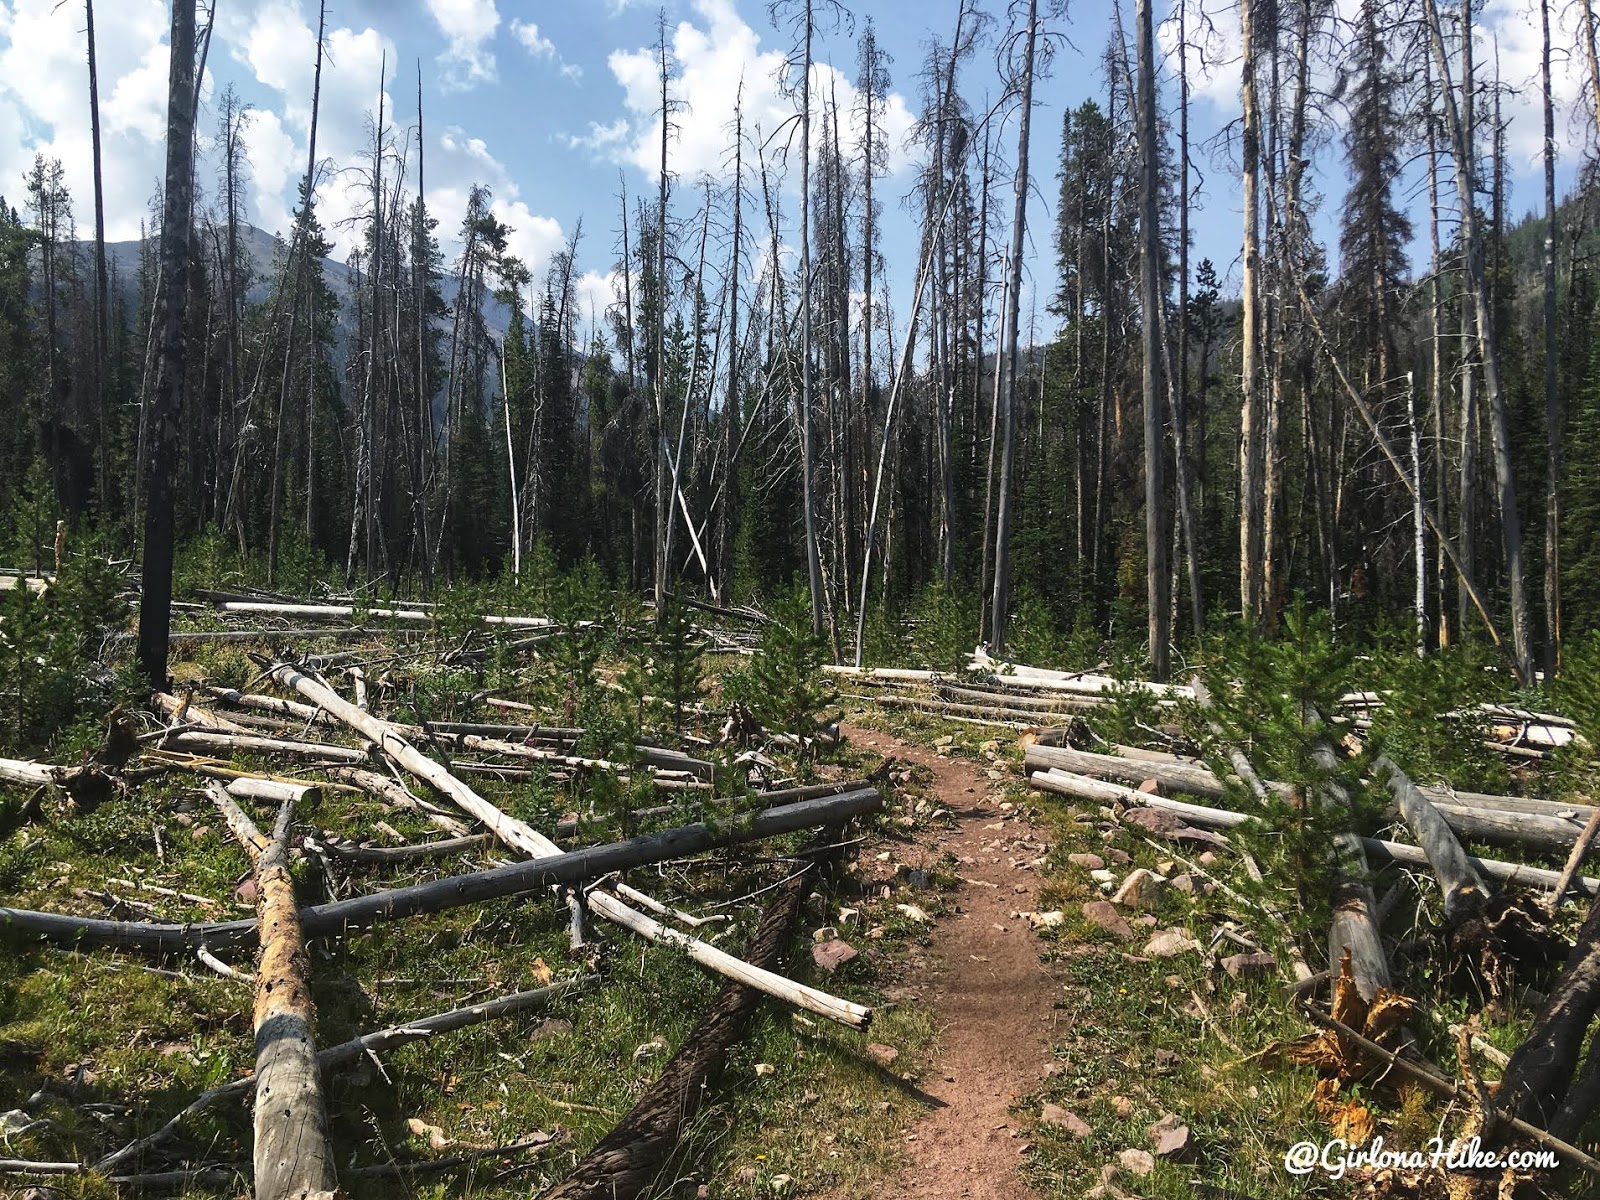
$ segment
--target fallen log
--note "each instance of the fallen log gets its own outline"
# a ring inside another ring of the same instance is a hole
[[[1460,842],[1442,814],[1387,755],[1380,755],[1374,762],[1374,769],[1387,776],[1386,784],[1400,813],[1412,835],[1426,855],[1444,896],[1443,911],[1447,923],[1455,925],[1481,913],[1489,895],[1483,881],[1472,866]]]
[[[249,735],[252,731],[194,704],[191,697],[180,698],[167,693],[156,693],[153,697],[153,702],[158,709],[172,719],[174,724],[185,723],[197,725],[214,732]]]
[[[306,936],[324,936],[373,923],[536,892],[545,887],[593,879],[622,870],[823,825],[834,824],[881,809],[883,801],[875,789],[866,788],[836,796],[805,800],[764,810],[744,822],[699,823],[566,853],[559,851],[532,859],[301,909],[300,922]],[[104,945],[151,951],[190,950],[203,943],[213,948],[248,943],[256,935],[256,921],[172,924],[127,922],[0,907],[0,927],[70,945]],[[820,1014],[864,1025],[871,1011],[806,989],[799,1003],[806,1007],[818,1002],[829,1010]],[[758,976],[764,987],[799,986]],[[590,901],[597,908],[605,897],[597,893]]]
[[[1099,705],[1099,701],[1087,697],[1064,696],[1039,697],[1019,694],[1012,692],[965,687],[950,683],[941,682],[934,685],[935,694],[954,700],[981,704],[986,706],[1033,712],[1058,713],[1076,713],[1091,711]]]
[[[1600,1007],[1600,902],[1594,903],[1560,973],[1533,1022],[1525,1040],[1512,1055],[1502,1078],[1498,1098],[1506,1110],[1534,1124],[1548,1123],[1561,1108],[1588,1029]]]
[[[1491,810],[1439,801],[1437,791],[1417,787],[1417,791],[1444,819],[1448,826],[1458,837],[1502,845],[1525,846],[1556,854],[1566,853],[1572,849],[1583,832],[1584,824],[1572,819],[1532,812],[1513,813]]]
[[[371,739],[410,772],[416,774],[480,821],[508,846],[530,855],[559,855],[563,852],[553,841],[497,808],[436,762],[416,750],[387,723],[359,709],[291,665],[263,664],[279,686],[294,690]],[[870,1019],[871,1010],[751,967],[714,946],[665,927],[634,911],[614,897],[600,892],[589,899],[592,911],[653,941],[663,941],[680,947],[699,964],[852,1027],[864,1027]]]
[[[1251,815],[1199,805],[1147,793],[1136,793],[1144,806],[1167,811],[1198,827],[1226,831],[1257,819]],[[1552,888],[1561,873],[1552,870],[1468,855],[1468,861],[1481,875],[1501,882],[1530,887]],[[1362,842],[1365,852],[1379,858],[1382,862],[1405,866],[1428,866],[1426,855],[1420,848],[1390,841],[1363,837]],[[1035,773],[1029,778],[1030,786],[1069,795],[1080,795],[1061,781],[1076,778],[1067,772],[1054,769]],[[1580,876],[1571,881],[1570,888],[1590,897],[1600,895],[1600,879]]]
[[[693,1117],[729,1049],[738,1042],[760,999],[758,991],[733,983],[722,990],[711,1007],[653,1083],[622,1120],[576,1166],[565,1180],[545,1193],[542,1200],[633,1200],[650,1185],[675,1144],[682,1126]],[[778,965],[782,949],[810,881],[802,874],[784,883],[763,916],[747,954],[751,964],[764,969]]]
[[[220,612],[352,620],[359,614],[365,619],[387,621],[406,621],[430,623],[436,618],[432,612],[410,608],[357,608],[346,605],[320,605],[258,602],[254,601],[220,601],[215,605]],[[557,627],[557,623],[548,618],[478,614],[471,618],[487,625],[516,629],[545,629]]]
[[[587,769],[614,769],[617,765],[600,760],[574,756],[526,744],[530,742],[569,743],[583,734],[582,728],[500,725],[460,722],[429,722],[427,727],[391,722],[390,727],[406,738],[431,737],[452,748],[537,759]],[[274,697],[245,694],[232,689],[210,688],[206,691],[229,703],[336,728],[339,721],[319,706]],[[674,750],[642,744],[636,749],[645,763],[662,769],[686,771],[700,779],[711,779],[713,764]]]
[[[202,689],[205,693],[236,707],[257,710],[292,719],[314,723],[333,728],[339,727],[339,723],[316,706],[271,696],[246,693],[233,689],[207,685]]]
[[[31,761],[0,758],[0,782],[29,787],[60,788],[81,808],[88,811],[110,797],[117,782],[101,767],[92,763],[77,767],[67,767]]]
[[[368,750],[323,743],[288,740],[249,735],[211,733],[202,731],[191,731],[173,735],[165,744],[169,748],[194,752],[221,753],[231,756],[241,754],[283,755],[319,761],[350,764],[370,762],[371,755]]]
[[[1580,821],[1593,816],[1595,808],[1542,800],[1471,793],[1442,787],[1418,786],[1418,791],[1439,809],[1454,830],[1469,838],[1513,844],[1525,844],[1548,850],[1566,851],[1581,831]],[[1024,773],[1057,768],[1076,774],[1115,779],[1135,785],[1151,778],[1167,789],[1211,799],[1225,798],[1229,791],[1207,765],[1189,760],[1144,758],[1137,760],[1065,747],[1034,744],[1025,748]],[[1280,796],[1289,793],[1285,784],[1265,780],[1264,787]]]
[[[469,826],[430,801],[414,796],[396,780],[369,770],[351,767],[330,768],[326,773],[359,788],[389,807],[421,813],[438,827],[456,836],[464,836],[470,832]]]
[[[312,1032],[314,1013],[309,984],[309,965],[289,863],[289,831],[294,811],[292,800],[283,802],[271,839],[265,839],[222,788],[212,785],[211,796],[255,861],[258,898],[259,946],[255,976],[254,1020],[257,1092],[254,1114],[253,1189],[258,1200],[334,1200],[338,1185],[331,1149]]]
[[[1547,909],[1553,914],[1559,907],[1574,875],[1576,874],[1600,830],[1600,808],[1589,819],[1573,846],[1559,878],[1552,890],[1551,896],[1547,903]]]
[[[885,707],[905,709],[936,716],[980,718],[988,721],[1025,727],[1055,723],[1064,723],[1070,715],[982,705],[924,697],[891,695],[877,696],[855,696],[846,695],[845,699],[859,699]],[[1047,718],[1058,715],[1061,720],[1053,722]]]
[[[280,780],[240,777],[232,780],[225,785],[225,790],[236,799],[248,799],[280,803],[286,802],[313,807],[320,804],[322,797],[321,786],[310,783],[298,783]]]
[[[374,630],[358,626],[344,627],[259,628],[209,631],[179,631],[168,634],[171,645],[219,643],[253,643],[270,646],[280,646],[287,642],[320,640],[337,641],[370,641],[374,643],[396,639],[419,639],[429,635],[430,630],[411,628]]]
[[[517,992],[484,1003],[451,1010],[359,1036],[317,1052],[317,1068],[324,1073],[367,1056],[413,1042],[545,1006],[598,982],[598,976],[588,975],[535,990]],[[226,1098],[246,1096],[256,1088],[256,1075],[250,1074],[199,1094],[194,1100],[155,1131],[132,1142],[94,1164],[94,1169],[104,1173],[133,1159],[174,1136],[185,1121]]]
[[[1192,690],[1186,686],[1135,680],[1119,680],[1107,675],[1084,672],[1077,673],[1050,670],[999,661],[991,657],[983,647],[978,647],[970,657],[973,670],[988,672],[1002,679],[1042,689],[1059,690],[1094,695],[1113,694],[1120,691],[1142,691],[1168,699],[1193,699]]]
[[[1349,956],[1352,979],[1362,999],[1371,1003],[1381,990],[1392,989],[1392,977],[1381,937],[1381,922],[1376,915],[1378,903],[1368,880],[1370,873],[1365,849],[1357,833],[1347,828],[1334,834],[1333,843],[1340,870],[1333,887],[1331,917],[1328,935],[1329,963],[1341,963]],[[1308,751],[1313,763],[1324,776],[1318,803],[1330,803],[1349,812],[1352,798],[1337,777],[1341,760],[1325,738],[1313,742]],[[1327,728],[1321,714],[1309,704],[1303,712],[1317,728]],[[1257,779],[1253,789],[1264,796],[1266,787]]]
[[[384,865],[432,857],[439,857],[485,846],[494,840],[487,834],[475,834],[395,847],[384,847],[353,843],[326,832],[317,844],[328,853],[343,860]]]

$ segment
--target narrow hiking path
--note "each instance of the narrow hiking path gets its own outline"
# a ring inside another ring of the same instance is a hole
[[[947,914],[933,925],[926,975],[902,980],[901,990],[933,1011],[937,1038],[935,1064],[919,1086],[932,1102],[910,1130],[904,1150],[910,1160],[899,1172],[873,1185],[873,1200],[957,1200],[1023,1200],[1038,1196],[1018,1174],[1029,1121],[1010,1112],[1014,1100],[1035,1090],[1046,1074],[1056,1033],[1058,981],[1039,959],[1041,945],[1026,921],[1012,914],[1038,908],[1034,898],[1040,883],[1036,863],[1048,850],[1043,833],[1020,812],[1002,809],[1002,780],[989,778],[981,767],[878,731],[847,724],[842,731],[852,742],[890,758],[921,765],[934,772],[930,796],[953,815],[955,828],[922,828],[896,851],[905,867],[931,869],[953,854],[960,881]]]

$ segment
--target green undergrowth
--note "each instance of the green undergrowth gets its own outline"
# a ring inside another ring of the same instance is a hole
[[[722,984],[675,949],[648,945],[609,925],[597,930],[600,983],[540,1011],[491,1022],[347,1066],[326,1082],[332,1138],[341,1167],[424,1161],[548,1132],[562,1139],[550,1151],[513,1162],[486,1160],[467,1172],[350,1182],[352,1196],[523,1197],[558,1179],[621,1118],[687,1036]],[[688,1130],[653,1196],[755,1197],[810,1193],[873,1178],[894,1163],[934,1033],[927,1012],[912,1002],[885,1002],[884,987],[921,954],[927,930],[895,909],[910,896],[937,912],[937,885],[868,884],[850,868],[852,844],[831,872],[813,871],[784,971],[877,1011],[870,1033],[858,1033],[766,1001]],[[162,1124],[201,1091],[242,1074],[253,1061],[249,984],[219,977],[188,957],[55,949],[11,935],[0,940],[0,1113],[46,1089],[28,1113],[49,1123],[10,1138],[7,1157],[89,1162]],[[88,812],[70,813],[16,790],[0,790],[0,903],[90,916],[179,922],[236,919],[252,910],[236,892],[251,866],[192,776],[174,773],[145,780]],[[570,952],[566,906],[545,893],[382,924],[311,944],[319,1045],[590,970],[589,952]],[[753,803],[719,775],[718,805],[646,788],[563,781],[541,770],[525,781],[470,775],[473,786],[505,811],[541,829],[577,813],[581,845],[703,818],[726,822]],[[803,864],[791,856],[809,836],[797,834],[690,861],[636,870],[629,880],[669,904],[736,919],[699,932],[736,953],[752,933],[774,885]],[[482,704],[478,673],[411,654],[400,644],[383,704],[393,717],[511,722],[530,719]],[[306,903],[444,876],[504,858],[497,846],[393,867],[297,861],[297,889]],[[390,842],[379,821],[410,843],[443,835],[423,814],[388,808],[356,791],[328,786],[319,805],[298,811],[296,833]],[[227,1102],[185,1125],[182,1137],[145,1164],[248,1164],[249,1110]],[[238,644],[205,643],[177,669],[180,679],[259,687],[258,670]],[[779,761],[779,778],[802,782],[860,777],[878,763],[848,747]],[[561,723],[567,691],[538,661],[518,668],[500,693],[543,708],[545,723]],[[642,715],[654,725],[716,691],[715,676],[742,662],[707,658],[707,679],[680,663],[651,669],[657,687],[668,675],[694,691]],[[576,700],[612,745],[636,732],[592,682],[612,671],[602,661]],[[832,925],[861,955],[827,978],[811,962],[814,932]],[[62,1197],[116,1195],[116,1186],[94,1176],[47,1180]],[[882,823],[916,822],[915,783],[895,795]],[[238,767],[317,778],[314,768],[243,758]],[[673,807],[641,825],[621,815],[642,802]],[[191,1186],[177,1194],[198,1198],[237,1195],[240,1186]],[[871,1041],[895,1047],[900,1057],[885,1069],[866,1050]],[[248,955],[222,950],[224,960],[248,969]],[[791,686],[813,687],[799,670]]]
[[[1283,1157],[1297,1142],[1327,1143],[1337,1133],[1313,1101],[1317,1072],[1291,1063],[1279,1048],[1316,1030],[1288,993],[1291,944],[1315,970],[1329,969],[1325,913],[1311,889],[1326,886],[1326,861],[1290,853],[1280,826],[1233,839],[1256,852],[1268,878],[1254,886],[1231,851],[1198,864],[1203,847],[1176,848],[1112,820],[1097,806],[1023,788],[1015,736],[1001,730],[862,704],[850,719],[986,763],[1007,759],[1014,768],[1006,799],[1032,810],[1051,844],[1037,907],[1062,912],[1062,924],[1039,933],[1041,957],[1059,977],[1057,1036],[1044,1082],[1014,1104],[1017,1116],[1033,1123],[1024,1173],[1044,1197],[1084,1196],[1111,1166],[1113,1187],[1150,1200],[1208,1197],[1259,1200],[1354,1195],[1359,1180],[1289,1174]],[[1401,889],[1384,931],[1398,987],[1418,1003],[1409,1026],[1419,1053],[1447,1078],[1457,1074],[1452,1024],[1474,1021],[1482,1039],[1505,1054],[1519,1047],[1560,961],[1520,963],[1499,994],[1463,984],[1442,959],[1438,890],[1429,873],[1386,867],[1369,876],[1377,896]],[[1453,688],[1472,682],[1457,704],[1495,695],[1464,660],[1440,666],[1437,681],[1405,661],[1350,663],[1351,670],[1378,670],[1396,709],[1368,734],[1398,759],[1403,752],[1422,781],[1446,780],[1464,789],[1574,798],[1593,765],[1564,755],[1535,772],[1488,757],[1470,724],[1417,724]],[[1254,734],[1246,743],[1267,774],[1316,787],[1323,782],[1303,756],[1313,731],[1289,718],[1293,699],[1330,701],[1348,687],[1338,655],[1315,647],[1320,631],[1303,627],[1296,655],[1268,650],[1228,661],[1253,681],[1251,706],[1223,702],[1227,721]],[[1140,866],[1173,878],[1187,872],[1202,885],[1193,897],[1169,887],[1155,913],[1126,912],[1135,936],[1121,942],[1082,915],[1083,903],[1108,897],[1086,867],[1068,861],[1075,852],[1099,855],[1119,880]],[[1366,1106],[1390,1149],[1427,1149],[1431,1137],[1454,1129],[1450,1108],[1419,1090],[1371,1079],[1345,1086],[1339,1098]],[[1080,734],[1094,750],[1121,743],[1202,751],[1205,737],[1192,712],[1174,713],[1132,695],[1094,714]],[[1153,1173],[1140,1177],[1121,1164],[1122,1151],[1150,1149],[1148,1127],[1171,1112],[1191,1128],[1191,1150],[1177,1161],[1156,1160]],[[1341,815],[1367,832],[1409,841],[1381,812],[1382,794],[1360,779],[1370,759],[1360,756],[1340,771],[1355,793],[1355,806]],[[1271,976],[1236,979],[1220,967],[1220,959],[1245,950],[1218,933],[1225,927],[1277,956]],[[1144,952],[1155,931],[1179,928],[1204,948],[1163,959]],[[1088,1125],[1087,1137],[1040,1118],[1047,1104],[1061,1107]],[[1562,865],[1536,854],[1472,843],[1474,854]],[[1568,904],[1556,927],[1571,938],[1584,906]],[[1583,1195],[1586,1179],[1557,1180],[1557,1194]],[[1498,1078],[1499,1069],[1480,1059],[1485,1078]],[[1220,804],[1249,808],[1241,796]]]

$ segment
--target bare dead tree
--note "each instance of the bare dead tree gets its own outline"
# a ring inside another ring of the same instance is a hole
[[[192,231],[195,98],[195,8],[192,0],[176,0],[171,9],[167,147],[161,244],[164,283],[161,304],[161,350],[150,423],[151,449],[148,471],[138,648],[141,669],[153,688],[166,691],[174,545],[175,478],[179,420],[183,407],[187,361],[185,330],[189,255]]]

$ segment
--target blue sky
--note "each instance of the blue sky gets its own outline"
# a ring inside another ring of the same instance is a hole
[[[384,55],[389,67],[386,108],[403,134],[415,121],[416,72],[420,60],[425,104],[428,201],[451,236],[474,182],[493,188],[497,214],[516,229],[512,245],[537,272],[582,219],[584,235],[579,255],[587,304],[608,302],[619,187],[653,190],[658,121],[653,52],[658,8],[635,0],[330,0],[318,151],[338,168],[354,165],[366,152]],[[217,95],[229,83],[256,109],[248,131],[251,219],[269,230],[284,229],[305,158],[316,9],[315,0],[217,0],[217,26],[207,68],[203,133],[215,130]],[[23,175],[37,150],[63,159],[82,232],[93,225],[82,6],[77,0],[0,0],[0,193],[20,204]],[[748,121],[771,133],[789,105],[770,76],[788,41],[752,0],[676,0],[664,9],[677,66],[673,97],[687,105],[672,150],[681,217],[695,210],[690,192],[704,173],[723,179],[732,97],[743,80]],[[135,237],[161,173],[167,61],[165,0],[101,0],[97,12],[110,237]],[[1036,190],[1030,205],[1030,275],[1041,297],[1056,286],[1049,234],[1062,109],[1105,92],[1098,59],[1112,28],[1111,0],[1076,0],[1051,75],[1037,90],[1033,147]],[[874,0],[856,3],[856,32],[869,11],[893,63],[889,131],[902,135],[918,106],[916,76],[933,33],[947,40],[957,4]],[[1202,145],[1233,119],[1237,110],[1236,11],[1221,0],[1186,0],[1215,27],[1194,88],[1193,136]],[[1227,279],[1236,273],[1239,213],[1227,148],[1201,145],[1195,160],[1207,182],[1192,218],[1198,258],[1210,254]],[[896,138],[883,195],[893,311],[903,320],[916,252],[914,220],[901,201],[911,187],[916,152]],[[1479,51],[1486,63],[1498,45],[1505,82],[1523,86],[1538,66],[1533,0],[1488,0]],[[1514,213],[1537,203],[1538,116],[1532,98],[1510,102]],[[841,108],[852,102],[856,39],[841,27],[819,41],[817,86],[836,90]],[[343,251],[355,235],[342,221],[358,211],[353,172],[334,170],[319,186],[319,209]],[[1558,71],[1559,131],[1570,164],[1593,123],[1572,104],[1579,92],[1578,63],[1562,61]],[[1329,240],[1338,201],[1340,155],[1336,108],[1318,160],[1325,200],[1317,228]],[[992,39],[968,68],[964,89],[975,105],[1000,91]],[[991,0],[997,32],[1006,25],[1003,0]],[[1008,159],[1015,153],[1015,125],[1002,131]],[[207,161],[200,179],[214,193],[215,168]],[[792,180],[784,200],[790,222],[795,208]],[[1354,13],[1355,0],[1337,0],[1340,13]]]

